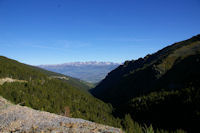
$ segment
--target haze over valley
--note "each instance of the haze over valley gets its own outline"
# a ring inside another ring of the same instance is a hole
[[[74,62],[61,64],[51,65],[41,65],[38,67],[44,68],[44,69],[59,73],[73,77],[80,79],[87,82],[93,83],[97,83],[101,81],[108,73],[109,72],[114,69],[121,64],[117,63],[109,62],[100,62],[92,61],[90,62]]]

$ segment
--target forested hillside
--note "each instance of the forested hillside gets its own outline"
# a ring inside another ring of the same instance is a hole
[[[199,95],[200,81],[200,34],[187,40],[180,42],[176,43],[161,50],[153,54],[144,57],[137,60],[127,61],[125,63],[109,73],[104,80],[93,89],[91,91],[94,96],[101,99],[106,102],[111,103],[116,109],[115,115],[122,116],[129,113],[133,119],[139,121],[139,122],[148,124],[152,123],[155,127],[164,128],[169,130],[171,129],[182,128],[188,131],[193,132],[198,128],[197,123],[200,123],[200,103],[197,101],[200,101],[200,93]]]
[[[90,89],[90,85],[89,87],[86,82],[80,80],[75,78],[57,73],[49,71],[36,67],[32,66],[17,62],[17,61],[11,59],[5,58],[7,57],[0,56],[0,78],[8,77],[15,78],[21,80],[21,79],[29,81],[37,79],[37,80],[39,79],[41,80],[48,77],[49,78],[54,78],[61,79],[66,82],[66,83],[71,85],[75,88],[82,90],[88,90]]]
[[[1,56],[0,59],[0,80],[7,78],[15,79],[24,81],[26,82],[14,82],[10,83],[6,82],[0,86],[0,95],[9,100],[17,104],[20,104],[31,107],[35,109],[42,110],[59,114],[66,115],[72,117],[77,117],[97,122],[120,127],[120,122],[112,116],[112,106],[109,105],[95,98],[88,93],[81,90],[87,89],[87,85],[84,84],[78,80],[72,78],[38,68],[23,64],[5,57]]]
[[[159,133],[168,132],[161,129],[157,130],[155,127],[154,130],[150,124],[146,126],[140,125],[132,119],[130,115],[128,114],[119,117],[115,116],[116,110],[109,104],[107,104],[100,100],[95,98],[91,95],[85,91],[81,91],[84,89],[85,85],[77,80],[72,78],[31,66],[20,63],[14,60],[9,59],[5,57],[1,56],[0,59],[0,80],[2,81],[0,85],[0,95],[16,104],[30,107],[34,109],[51,112],[69,117],[81,118],[103,124],[111,125],[111,126],[123,128],[128,133],[140,133],[152,131]],[[175,133],[183,133],[183,130],[176,130]]]

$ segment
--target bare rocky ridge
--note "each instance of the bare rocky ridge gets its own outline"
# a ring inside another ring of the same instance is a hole
[[[4,99],[4,98],[0,97],[0,132],[17,132],[15,133],[23,132],[27,133],[31,132],[40,132],[45,133],[43,132],[52,133],[103,133],[120,133],[124,132],[120,129],[111,127],[84,120],[83,119],[71,118],[66,117],[42,111],[38,111],[30,108],[18,105],[15,105],[11,103]]]

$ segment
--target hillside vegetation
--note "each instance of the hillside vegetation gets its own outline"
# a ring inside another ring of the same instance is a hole
[[[95,98],[84,90],[85,85],[83,83],[76,79],[56,73],[48,71],[35,67],[23,64],[5,57],[1,56],[0,59],[0,79],[1,83],[0,88],[0,95],[14,103],[19,104],[23,106],[27,106],[37,110],[46,111],[69,117],[81,118],[95,122],[112,126],[122,128],[129,133],[145,133],[151,131],[158,133],[167,133],[167,131],[161,130],[155,130],[150,126],[146,126],[140,125],[136,122],[132,120],[131,116],[128,114],[120,118],[113,115],[115,109],[109,104],[107,104],[100,100]],[[14,114],[10,114],[10,116],[5,118],[14,117],[18,117]],[[174,132],[177,133],[183,133],[182,129]],[[24,109],[19,112],[26,112]],[[0,130],[4,131],[1,127]],[[19,123],[14,122],[18,125]]]
[[[116,109],[115,116],[123,116],[126,114],[130,114],[132,118],[140,122],[141,123],[152,124],[156,127],[171,130],[178,128],[182,128],[190,132],[194,132],[198,128],[197,123],[200,123],[200,110],[199,105],[200,97],[199,93],[200,83],[200,34],[187,40],[173,44],[153,54],[144,57],[137,60],[127,61],[125,63],[109,73],[104,80],[93,89],[91,91],[92,94],[98,98],[113,105]]]
[[[34,109],[41,110],[63,115],[66,114],[70,117],[76,117],[85,119],[105,124],[112,125],[120,127],[120,121],[112,116],[112,106],[109,105],[95,98],[88,93],[81,90],[87,89],[87,85],[84,84],[78,80],[65,76],[65,78],[58,78],[64,76],[62,75],[31,66],[20,63],[14,60],[9,59],[5,57],[1,56],[0,59],[0,79],[9,78],[15,81],[27,81],[25,82],[4,82],[0,87],[0,95],[9,100],[15,103],[34,108]]]
[[[11,59],[9,59],[3,56],[0,56],[0,78],[8,77],[21,80],[22,79],[27,81],[31,81],[36,79],[38,80],[42,80],[47,78],[52,77],[59,79],[61,79],[66,82],[66,83],[72,85],[74,89],[75,88],[82,90],[89,90],[90,88],[91,87],[87,85],[87,83],[78,79],[74,78],[68,76],[53,72],[49,71],[36,67],[24,64]],[[60,78],[58,77],[65,77],[65,79]]]

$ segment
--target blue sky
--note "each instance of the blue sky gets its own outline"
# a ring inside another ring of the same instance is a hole
[[[149,53],[153,53],[162,48],[173,43],[189,38],[200,33],[200,0],[0,0],[0,55],[6,56],[10,58],[15,59],[21,62],[33,65],[46,64],[55,64],[67,62],[82,61],[102,61],[123,62],[126,60],[136,59],[144,56]]]

